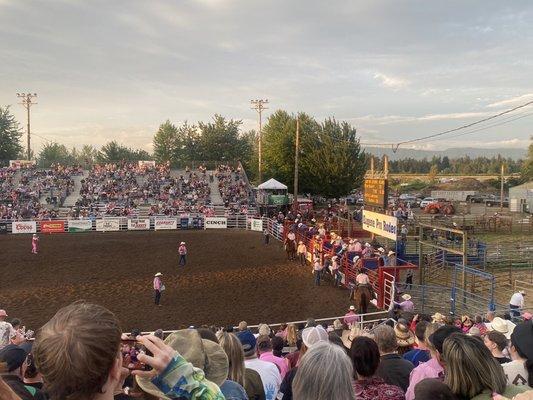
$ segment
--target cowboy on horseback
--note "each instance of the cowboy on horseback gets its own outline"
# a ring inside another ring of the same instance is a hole
[[[359,313],[366,313],[371,300],[375,296],[368,276],[366,273],[366,269],[362,268],[356,277],[356,285],[352,293],[352,299],[357,303]]]

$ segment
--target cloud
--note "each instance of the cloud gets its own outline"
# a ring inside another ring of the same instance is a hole
[[[395,90],[398,90],[405,87],[410,83],[408,80],[401,78],[383,74],[378,72],[374,74],[374,78],[380,81],[381,81],[381,86]]]
[[[504,100],[492,103],[486,106],[492,108],[514,106],[522,104],[520,103],[525,103],[533,100],[533,93],[530,93]]]

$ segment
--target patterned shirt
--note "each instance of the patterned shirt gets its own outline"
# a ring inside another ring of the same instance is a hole
[[[405,400],[404,393],[400,387],[393,385],[386,384],[383,379],[376,377],[372,377],[370,378],[357,380],[353,382],[353,385],[355,393],[355,398],[359,400]]]
[[[224,400],[225,398],[217,385],[209,381],[205,378],[204,371],[195,367],[179,354],[176,354],[172,360],[161,374],[153,378],[151,382],[169,398],[182,398],[194,400]]]
[[[1,349],[9,344],[11,336],[13,336],[15,332],[11,324],[7,322],[3,321],[0,321],[0,349]]]

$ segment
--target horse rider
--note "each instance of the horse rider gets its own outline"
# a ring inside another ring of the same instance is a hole
[[[329,271],[331,272],[333,279],[334,277],[333,286],[339,286],[341,281],[341,276],[339,270],[340,266],[339,261],[339,257],[335,255],[335,256],[332,257],[331,262],[331,266],[329,266]]]
[[[296,238],[296,236],[293,230],[291,229],[288,233],[286,239],[286,243],[290,242],[294,242],[295,245]]]

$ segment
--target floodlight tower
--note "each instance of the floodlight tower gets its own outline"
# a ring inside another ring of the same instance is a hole
[[[258,146],[258,169],[259,183],[262,183],[262,115],[262,111],[269,108],[264,106],[269,103],[268,99],[256,99],[250,101],[252,106],[251,108],[257,111],[259,116],[259,123]]]

